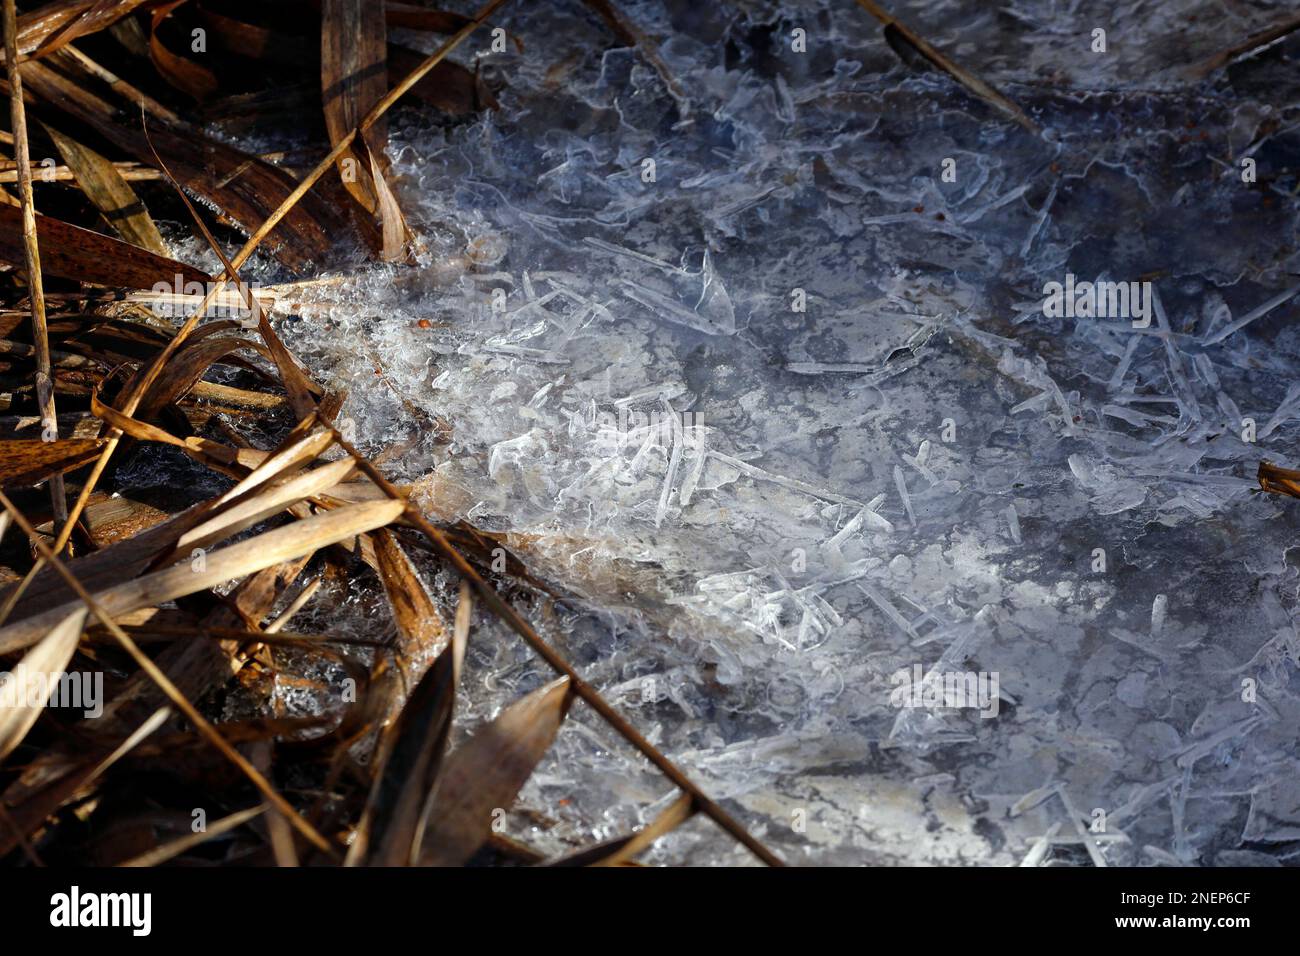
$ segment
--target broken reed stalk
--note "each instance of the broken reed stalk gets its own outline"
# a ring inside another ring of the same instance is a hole
[[[888,28],[893,28],[927,60],[936,67],[948,74],[959,83],[1034,134],[1041,135],[1041,130],[1019,106],[991,85],[944,55],[921,36],[886,10],[873,0],[855,0],[859,5]]]
[[[0,490],[0,504],[33,541],[43,557],[139,666],[208,741],[239,769],[268,801],[310,842],[325,853],[336,856],[337,852],[329,842],[285,800],[264,776],[216,730],[158,667],[121,628],[67,568],[5,494]]]
[[[358,127],[340,140],[326,157],[311,171],[247,241],[231,261],[235,270],[243,265],[272,230],[334,164],[360,133],[369,128],[408,91],[474,32],[505,0],[490,0],[464,27],[445,42],[372,108]],[[154,361],[127,399],[122,411],[127,417],[133,414],[143,396],[159,375],[166,363],[192,331],[230,279],[235,277],[229,269],[213,280],[201,304]],[[122,437],[121,430],[111,429],[108,442],[94,466],[56,540],[56,550],[63,547]],[[40,569],[42,562],[38,560],[19,586],[23,589]]]
[[[113,163],[122,179],[129,182],[140,181],[156,181],[162,178],[158,171],[145,167],[141,167],[131,164]],[[76,176],[67,165],[52,166],[42,170],[43,182],[70,182],[76,180]],[[6,164],[0,163],[0,184],[20,182],[17,168],[6,168]]]
[[[58,432],[36,223],[24,102],[17,46],[17,20],[15,0],[3,0],[3,24],[10,91],[10,113],[22,215],[22,230],[26,259],[32,333],[35,350],[35,385],[37,402],[42,422],[42,437],[48,441],[57,440]],[[47,480],[55,521],[66,523],[68,516],[63,475],[58,472]]]
[[[1284,468],[1274,465],[1268,461],[1264,460],[1259,463],[1257,477],[1261,490],[1265,492],[1285,495],[1300,498],[1300,470]]]
[[[1239,60],[1258,53],[1292,33],[1300,29],[1300,15],[1296,15],[1260,32],[1255,34],[1188,69],[1186,73],[1189,79],[1199,80],[1204,79],[1213,73]]]

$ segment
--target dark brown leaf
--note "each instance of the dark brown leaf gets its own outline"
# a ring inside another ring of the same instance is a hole
[[[386,26],[382,6],[362,0],[322,0],[321,74],[323,111],[331,145],[335,145],[360,125],[365,116],[388,91]],[[385,260],[403,259],[410,232],[386,178],[387,122],[382,119],[365,131],[362,142],[353,144],[337,161],[341,182],[362,208],[383,221],[381,255]]]
[[[160,282],[173,287],[179,275],[183,283],[194,281],[206,283],[209,277],[198,269],[153,253],[134,245],[49,217],[38,215],[36,219],[42,269],[45,274],[106,286],[148,290]],[[21,210],[0,204],[0,261],[25,269],[25,261],[21,235]]]
[[[18,17],[17,46],[20,57],[30,55],[34,58],[46,56],[79,37],[107,28],[148,0],[56,0]]]
[[[138,124],[123,123],[116,106],[93,93],[93,81],[75,64],[59,61],[60,71],[35,62],[23,67],[24,87],[84,123],[142,163],[153,166],[156,162],[150,140],[180,183],[217,207],[251,233],[261,226],[292,192],[297,183],[284,171],[193,129],[179,130],[151,122],[147,139]],[[359,236],[368,248],[378,247],[379,239],[373,223],[361,227],[347,214],[346,196],[340,185],[322,181],[289,211],[268,238],[267,248],[289,267],[301,271],[330,261],[348,237]]]
[[[152,11],[149,44],[151,59],[161,75],[175,87],[201,102],[214,94],[219,88],[220,84],[213,72],[194,60],[174,53],[158,35],[159,28],[176,8],[185,4],[188,0],[175,0]]]
[[[97,439],[68,439],[49,442],[41,440],[22,440],[0,441],[0,487],[35,485],[55,474],[61,474],[84,464],[96,457],[104,442]]]
[[[463,585],[453,637],[415,687],[397,719],[385,729],[380,741],[374,781],[347,860],[351,865],[365,860],[372,865],[407,866],[419,858],[425,816],[441,770],[453,715],[461,666],[466,648],[472,599],[467,586]]]
[[[552,742],[567,711],[569,700],[569,681],[566,676],[540,688],[507,707],[494,721],[482,728],[447,758],[428,820],[421,863],[437,866],[458,866],[466,863],[486,840],[492,828],[494,812],[508,809]]]

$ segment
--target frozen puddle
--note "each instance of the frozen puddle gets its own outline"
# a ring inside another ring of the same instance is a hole
[[[657,0],[620,6],[653,35],[690,105],[679,105],[646,60],[617,43],[579,4],[518,5],[502,20],[526,49],[481,59],[501,111],[448,131],[413,112],[393,126],[406,206],[429,237],[428,266],[414,283],[377,268],[321,292],[321,311],[283,325],[289,347],[351,397],[346,408],[366,449],[403,448],[388,467],[427,484],[437,513],[503,534],[531,573],[570,597],[529,614],[652,740],[792,863],[1268,863],[1288,861],[1300,844],[1296,694],[1297,502],[1251,494],[1258,460],[1295,464],[1297,338],[1286,301],[1260,310],[1296,282],[1295,229],[1295,64],[1277,51],[1195,86],[1178,69],[1282,17],[1282,7],[1229,15],[1217,4],[1195,23],[1150,4],[1052,2],[896,4],[900,16],[1021,104],[1048,132],[1043,139],[1001,120],[942,76],[905,67],[854,3],[706,5]],[[610,836],[652,816],[672,795],[593,715],[577,712],[526,791],[512,828],[542,848]],[[545,679],[544,668],[509,636],[484,627],[471,643],[472,710],[485,712]],[[1044,315],[1043,285],[1067,279],[1152,282],[1151,321]],[[720,831],[698,818],[648,856],[661,861],[747,861]],[[1109,28],[1110,54],[1089,52],[1094,27]],[[1236,162],[1255,157],[1260,181],[1244,185]],[[807,52],[792,51],[793,29],[806,29]]]

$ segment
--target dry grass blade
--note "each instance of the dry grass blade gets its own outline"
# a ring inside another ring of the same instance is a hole
[[[366,862],[371,865],[410,866],[417,854],[421,819],[441,767],[454,707],[456,687],[455,649],[449,647],[438,658],[413,691],[399,717],[389,728],[381,745],[383,755],[363,820],[358,832],[359,850],[364,850],[367,844],[374,846]]]
[[[285,438],[277,449],[267,456],[257,469],[216,500],[214,507],[224,506],[245,496],[254,490],[273,481],[289,477],[316,461],[329,447],[333,439],[329,431],[317,430],[317,416],[313,413],[302,420]]]
[[[444,761],[445,749],[453,717],[460,672],[468,640],[469,620],[473,603],[469,587],[462,585],[453,637],[417,685],[396,720],[387,727],[381,740],[372,787],[348,857],[349,865],[365,859],[372,865],[409,866],[418,860],[423,832],[423,822]]]
[[[127,242],[164,257],[170,257],[171,253],[144,205],[115,166],[99,153],[46,125],[45,129],[76,178],[77,184],[103,215],[111,227]]]
[[[14,750],[36,722],[50,695],[57,686],[57,677],[64,671],[78,644],[88,612],[83,608],[71,612],[50,631],[33,649],[26,654],[10,674],[0,682],[0,694],[10,694],[14,697],[13,706],[0,706],[0,761]],[[34,698],[29,692],[33,689],[40,691]]]
[[[363,117],[387,92],[386,69],[386,28],[382,4],[369,4],[361,0],[323,0],[321,7],[322,38],[321,59],[322,100],[327,129],[332,145],[360,124]],[[365,136],[367,143],[382,154],[387,144],[387,125],[382,122],[373,125]],[[351,186],[365,186],[363,180],[349,182],[349,191],[358,194]]]
[[[106,589],[96,597],[96,601],[109,616],[117,616],[185,596],[299,557],[390,523],[398,518],[404,510],[403,502],[384,501],[354,505],[311,517],[212,552],[198,561],[176,565]],[[54,623],[74,608],[68,605],[62,605],[0,628],[0,653],[7,653],[30,645]]]
[[[278,482],[265,492],[236,505],[182,535],[177,542],[174,552],[176,556],[184,556],[196,548],[206,548],[212,544],[229,537],[307,498],[326,493],[348,475],[354,467],[350,461],[342,460],[311,469],[282,482]]]
[[[461,866],[485,843],[492,829],[494,811],[508,809],[553,740],[566,713],[572,695],[568,677],[561,677],[508,706],[495,720],[479,730],[447,758],[432,804],[424,837],[423,865]]]
[[[290,604],[276,619],[266,626],[263,632],[266,635],[277,635],[290,622],[315,595],[320,588],[322,582],[320,578],[316,578],[301,589],[299,593]]]
[[[411,235],[394,192],[387,181],[384,167],[377,157],[381,155],[368,145],[364,145],[372,182],[376,195],[376,206],[381,228],[381,258],[388,262],[406,259]]]
[[[251,808],[231,814],[213,823],[203,831],[190,834],[154,849],[120,864],[123,867],[151,867],[159,865],[207,841],[232,830],[260,816],[269,809],[265,803]]]
[[[873,0],[855,0],[860,6],[887,27],[896,31],[896,37],[909,44],[927,61],[950,76],[959,83],[1031,132],[1037,134],[1041,132],[1039,128],[1020,107],[988,83],[953,61],[934,47],[920,35],[899,20]]]
[[[149,47],[151,59],[161,75],[173,85],[198,101],[202,101],[215,93],[221,86],[212,71],[192,60],[175,54],[158,37],[158,27],[176,8],[185,4],[189,0],[174,0],[152,10],[149,37]]]
[[[112,90],[132,104],[137,105],[146,113],[162,121],[181,128],[189,126],[180,116],[144,92],[83,53],[78,48],[68,45],[61,50],[57,57],[59,61],[74,63],[83,71],[107,84]],[[157,179],[156,171],[135,166],[133,170],[136,178]],[[124,22],[134,25],[135,20],[128,20]]]
[[[622,865],[632,860],[657,840],[678,827],[695,813],[694,801],[689,794],[682,794],[648,825],[632,834],[589,847],[545,864],[550,867],[583,867],[590,866],[605,867]]]
[[[142,167],[133,163],[126,162],[122,163],[113,163],[114,167],[125,182],[147,181],[156,181],[163,178],[158,171]],[[42,171],[43,181],[54,182],[74,182],[77,176],[66,164],[52,167],[47,167]],[[17,169],[8,168],[8,164],[0,162],[0,184],[18,182]]]

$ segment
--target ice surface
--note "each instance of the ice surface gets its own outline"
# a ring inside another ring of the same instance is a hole
[[[624,0],[619,7],[652,36],[691,105],[684,109],[638,52],[622,48],[580,4],[514,5],[506,21],[526,50],[479,59],[486,81],[500,87],[501,111],[450,128],[418,110],[395,116],[393,153],[404,205],[429,238],[429,261],[413,282],[378,267],[349,276],[283,331],[293,349],[350,396],[345,410],[371,452],[415,438],[389,467],[432,488],[431,509],[501,534],[532,573],[568,595],[543,621],[547,634],[651,738],[792,863],[1152,864],[1290,860],[1300,843],[1297,504],[1250,494],[1259,459],[1298,460],[1300,336],[1295,329],[1296,52],[1292,42],[1195,85],[1182,68],[1285,16],[1283,3],[894,2],[895,13],[1025,107],[1046,132],[1042,139],[1003,121],[939,73],[911,73],[852,2],[710,4]],[[670,790],[590,714],[577,709],[511,820],[525,838],[552,850],[622,831],[662,810]],[[1045,317],[1040,291],[1067,274],[1155,284],[1153,321]],[[471,640],[469,720],[543,681],[546,669],[509,637],[485,625]],[[895,675],[919,665],[925,674],[997,673],[1000,712],[894,706]],[[721,833],[698,818],[651,852],[650,860],[746,861]],[[1109,54],[1087,49],[1096,26],[1109,29]],[[1239,158],[1257,159],[1259,182],[1241,183]],[[791,51],[793,27],[808,30],[808,53]],[[479,263],[468,275],[446,266],[462,254]]]

